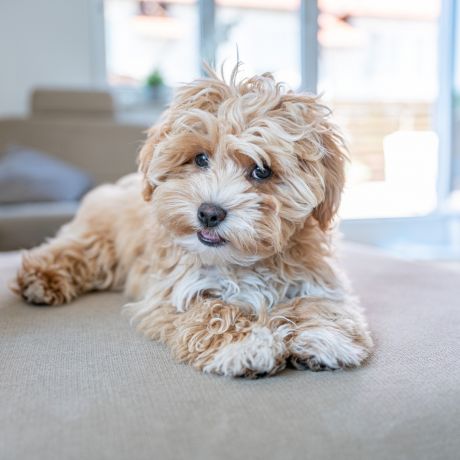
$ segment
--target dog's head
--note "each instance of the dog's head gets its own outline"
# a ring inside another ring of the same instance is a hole
[[[159,124],[150,130],[147,141],[140,153],[139,166],[144,178],[143,198],[152,201],[160,223],[165,226],[171,238],[189,250],[198,254],[207,261],[218,260],[242,264],[248,264],[282,251],[289,243],[295,233],[304,226],[307,219],[315,219],[320,229],[327,231],[338,208],[344,183],[344,165],[346,152],[341,135],[329,120],[329,110],[318,103],[317,98],[310,95],[287,92],[268,73],[238,82],[234,73],[229,84],[212,73],[210,78],[197,80],[179,89],[170,107]]]

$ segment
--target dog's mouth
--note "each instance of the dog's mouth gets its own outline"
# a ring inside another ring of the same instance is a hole
[[[203,229],[199,231],[198,230],[197,234],[199,241],[205,245],[213,247],[216,247],[221,246],[227,243],[227,242],[228,241],[221,237],[215,232],[211,230],[207,229]]]

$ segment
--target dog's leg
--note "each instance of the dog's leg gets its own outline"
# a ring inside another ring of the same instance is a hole
[[[177,312],[174,307],[165,303],[144,315],[138,324],[139,329],[149,337],[163,342],[170,346],[175,357],[179,362],[185,362],[200,370],[227,376],[256,378],[261,376],[272,375],[283,369],[288,361],[297,369],[310,369],[315,371],[357,366],[368,356],[372,347],[372,341],[358,304],[352,298],[346,302],[340,302],[317,298],[299,298],[287,304],[277,306],[271,313],[251,314],[237,307],[216,301],[207,301],[194,305],[186,312]]]
[[[364,318],[357,301],[351,298],[344,301],[334,301],[325,299],[305,297],[296,299],[291,303],[274,310],[273,314],[282,324],[285,319],[291,324],[292,331],[286,342],[288,350],[290,363],[296,368],[316,371],[358,366],[368,357],[373,344]]]
[[[63,227],[55,238],[40,246],[25,253],[13,289],[30,303],[52,305],[68,302],[84,292],[114,288],[122,288],[130,270],[141,275],[146,271],[141,256],[146,247],[145,238],[148,227],[146,203],[142,200],[140,192],[141,178],[136,175],[130,175],[119,180],[116,184],[99,186],[86,195],[73,221]],[[135,283],[131,282],[130,293],[143,290]],[[135,266],[140,263],[144,268],[136,270]]]
[[[227,305],[217,301],[204,301],[193,306],[185,312],[177,312],[172,306],[162,306],[152,311],[139,322],[139,329],[151,338],[162,341],[171,347],[174,357],[180,362],[185,362],[205,372],[235,377],[257,378],[261,376],[274,374],[286,366],[287,348],[285,338],[287,327],[281,327],[274,331],[270,327],[270,320],[267,314],[257,315],[246,313],[236,306]]]
[[[45,305],[54,305],[66,303],[83,293],[92,290],[108,289],[113,284],[116,261],[115,253],[112,242],[106,235],[94,233],[84,233],[86,234],[62,235],[24,254],[21,266],[17,274],[14,290],[30,303]]]

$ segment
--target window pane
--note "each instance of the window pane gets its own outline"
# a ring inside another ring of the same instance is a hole
[[[352,161],[348,173],[348,184],[341,211],[342,217],[367,217],[424,214],[430,212],[436,204],[436,192],[438,140],[433,127],[433,121],[437,91],[437,23],[440,6],[440,0],[387,0],[380,2],[353,0],[334,1],[322,0],[320,4],[319,28],[320,58],[319,91],[323,91],[325,100],[333,109],[336,120],[343,127],[348,138]]]
[[[290,84],[294,89],[300,85],[300,67],[298,1],[294,0],[217,0],[216,18],[217,48],[217,62],[229,61],[228,68],[236,61],[237,51],[240,59],[244,64],[241,72],[245,75],[252,75],[257,73],[272,72],[276,78]]]
[[[169,0],[158,1],[150,0],[141,1],[137,0],[104,0],[105,14],[107,63],[108,80],[111,85],[138,85],[145,84],[149,76],[154,72],[153,82],[163,81],[166,85],[172,85],[195,78],[199,72],[198,65],[198,36],[197,32],[198,22],[196,1],[192,0],[173,1]]]

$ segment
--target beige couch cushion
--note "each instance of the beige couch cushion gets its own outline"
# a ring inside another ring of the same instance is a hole
[[[145,136],[143,131],[147,128],[136,125],[121,125],[109,120],[92,120],[63,118],[59,119],[32,118],[23,120],[17,119],[5,119],[0,121],[0,151],[4,151],[8,145],[14,144],[37,149],[55,156],[90,173],[97,183],[101,183],[113,181],[124,175],[136,170],[136,160],[138,151],[144,140]]]
[[[0,251],[15,249],[26,249],[43,243],[46,238],[54,236],[58,229],[73,218],[79,206],[79,202],[64,202],[29,203],[13,205],[6,205],[0,206]]]
[[[105,91],[76,89],[59,89],[55,88],[51,89],[40,88],[34,90],[31,96],[31,104],[30,111],[32,116],[49,117],[79,117],[83,118],[87,117],[110,118],[114,118],[114,104],[112,96],[109,92]]]
[[[65,307],[39,308],[26,305],[2,288],[0,315],[0,415],[0,458],[17,460],[89,459],[293,459],[452,460],[460,458],[460,385],[459,346],[460,314],[458,273],[432,269],[428,266],[394,260],[358,247],[349,247],[343,255],[357,291],[366,307],[376,342],[375,354],[366,367],[357,370],[317,373],[288,370],[276,377],[254,381],[234,380],[200,374],[188,366],[175,364],[165,347],[136,334],[119,311],[124,299],[117,293],[91,294]],[[17,263],[16,256],[3,256],[2,271],[3,280],[11,276]]]

